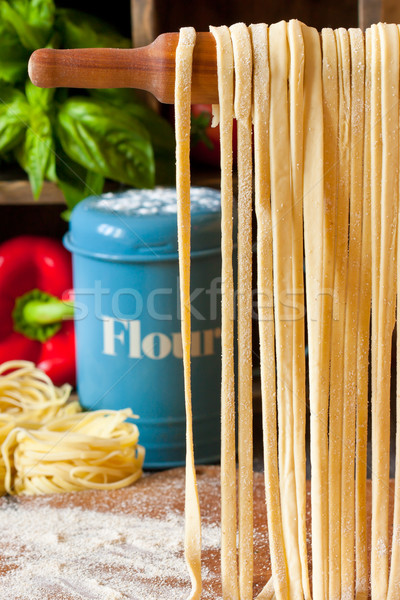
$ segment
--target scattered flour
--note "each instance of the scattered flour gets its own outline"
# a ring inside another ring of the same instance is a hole
[[[79,600],[83,599],[98,600],[132,599],[137,600],[177,600],[186,598],[190,589],[189,578],[183,556],[183,515],[173,512],[161,520],[129,514],[104,513],[78,507],[56,508],[39,502],[33,506],[14,505],[10,502],[0,507],[0,600]],[[203,549],[218,549],[220,542],[220,529],[214,525],[203,525]],[[213,577],[205,568],[203,576]],[[205,593],[204,598],[218,600]]]

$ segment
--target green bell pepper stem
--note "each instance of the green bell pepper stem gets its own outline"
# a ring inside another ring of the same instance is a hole
[[[38,324],[44,324],[56,323],[65,320],[70,320],[74,318],[74,309],[72,301],[44,302],[37,300],[29,300],[23,308],[23,317],[27,323]]]

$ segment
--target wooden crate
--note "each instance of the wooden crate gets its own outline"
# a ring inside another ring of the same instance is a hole
[[[131,0],[132,26],[132,39],[135,47],[148,44],[160,33],[179,30],[182,26],[193,26],[199,31],[208,31],[209,25],[230,25],[236,22],[242,21],[248,24],[259,22],[273,23],[284,19],[298,18],[306,23],[319,29],[323,27],[356,27],[358,22],[358,12],[356,0],[307,0],[287,0],[283,2],[261,2],[257,0],[248,0],[244,2],[240,0],[203,0],[199,2],[192,2],[185,0],[176,0],[169,2],[162,0]]]

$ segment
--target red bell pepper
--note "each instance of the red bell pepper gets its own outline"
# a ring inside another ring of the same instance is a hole
[[[75,337],[73,320],[65,321],[73,318],[73,310],[70,298],[72,283],[72,271],[70,254],[59,242],[45,237],[29,236],[20,236],[7,241],[0,245],[0,362],[17,359],[30,360],[49,375],[55,385],[60,385],[67,382],[74,385],[76,376],[75,357]]]

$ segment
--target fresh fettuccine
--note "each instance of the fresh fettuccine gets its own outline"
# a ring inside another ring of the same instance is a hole
[[[216,41],[219,104],[214,107],[214,120],[221,127],[222,257],[222,341],[221,548],[222,592],[224,600],[276,599],[281,600],[368,600],[396,600],[400,584],[400,501],[395,496],[392,541],[389,537],[390,398],[392,337],[398,312],[399,124],[399,29],[396,25],[376,24],[364,33],[359,29],[324,29],[321,34],[295,20],[275,24],[210,28]],[[252,411],[251,376],[255,350],[252,344],[252,210],[253,180],[257,233],[257,291],[266,505],[272,578],[254,584],[252,473]],[[232,124],[234,116],[238,123],[238,235],[237,321],[238,379],[235,383],[233,231]],[[194,477],[187,490],[187,517],[191,524],[190,548],[192,581],[196,582],[191,598],[199,597],[199,520]],[[181,222],[182,299],[187,298],[189,251],[188,218]],[[368,423],[372,422],[372,516],[367,520],[367,461]],[[307,501],[306,474],[307,454],[310,458],[311,537],[306,531]],[[400,476],[400,419],[397,413],[396,483]],[[238,448],[235,439],[235,388],[238,393]],[[187,468],[190,475],[194,467],[190,433]],[[187,181],[181,168],[189,169],[187,161],[178,164],[178,182]],[[177,136],[179,149],[190,133],[183,128]],[[190,397],[188,359],[185,363],[187,403]],[[188,108],[181,104],[178,108],[178,125]],[[181,186],[181,204],[188,197]],[[186,344],[190,343],[186,316]],[[367,410],[371,391],[371,418]],[[371,537],[371,552],[366,548]]]

